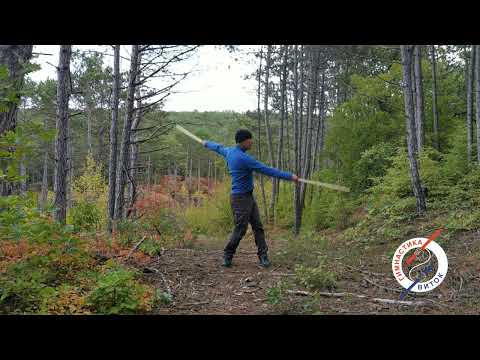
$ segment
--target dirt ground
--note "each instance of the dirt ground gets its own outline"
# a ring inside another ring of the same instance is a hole
[[[277,285],[280,280],[293,279],[293,272],[290,266],[272,263],[272,267],[265,269],[259,266],[253,239],[250,232],[242,241],[235,257],[232,268],[221,268],[223,242],[217,241],[210,243],[206,240],[194,249],[174,249],[166,250],[144,269],[144,278],[163,291],[170,292],[173,300],[170,304],[159,306],[155,314],[244,315],[283,314],[474,314],[480,313],[480,308],[477,296],[480,290],[479,262],[474,255],[480,243],[480,236],[478,232],[465,234],[446,248],[449,259],[449,272],[443,284],[434,291],[420,295],[409,295],[405,300],[417,302],[423,300],[423,305],[404,305],[376,302],[375,298],[398,301],[401,289],[394,279],[391,270],[391,260],[384,255],[372,256],[373,252],[383,252],[382,248],[372,249],[355,259],[360,260],[350,266],[342,257],[333,258],[338,281],[334,293],[350,293],[366,297],[347,296],[330,297],[327,290],[317,293],[307,292],[296,284],[284,297],[281,306],[271,304],[268,300],[267,292],[270,287]],[[270,254],[282,247],[279,242],[269,242]],[[362,256],[374,261],[362,262]]]

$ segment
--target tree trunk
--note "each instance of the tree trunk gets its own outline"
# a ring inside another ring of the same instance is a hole
[[[27,188],[27,173],[26,166],[25,161],[26,163],[26,158],[25,153],[22,157],[20,164],[20,175],[22,178],[20,182],[20,192],[22,195],[26,194]]]
[[[41,209],[45,209],[47,201],[48,195],[48,165],[49,161],[48,150],[48,144],[44,144],[44,149],[43,170],[41,192],[39,203]],[[47,120],[45,117],[44,124],[45,130],[47,130]]]
[[[69,126],[68,130],[67,153],[68,154],[67,165],[67,209],[71,208],[73,204],[72,197],[72,187],[74,175],[73,173],[74,169],[73,152],[73,141],[72,130],[70,126]]]
[[[137,86],[135,90],[135,95],[137,100],[134,119],[132,123],[131,131],[130,136],[130,152],[129,181],[128,192],[129,206],[132,211],[134,211],[133,207],[136,200],[137,192],[137,170],[136,170],[138,159],[138,144],[136,144],[137,138],[135,129],[136,130],[140,124],[142,120],[142,104],[141,97],[140,86]],[[135,82],[139,83],[141,74],[140,69],[141,57],[142,59],[141,53],[139,53],[137,63],[136,79]]]
[[[32,58],[32,53],[33,45],[0,45],[0,66],[6,66],[8,70],[9,74],[8,80],[13,84],[13,88],[17,93],[17,98],[20,99],[20,94],[18,94],[23,85],[24,79],[23,66]],[[17,105],[12,103],[8,106],[8,111],[4,112],[0,112],[0,135],[1,135],[8,131],[15,129],[16,125]]]
[[[410,169],[410,174],[413,190],[416,200],[417,213],[420,214],[426,210],[425,198],[418,169],[417,160],[415,155],[414,146],[416,142],[415,133],[415,116],[413,104],[412,84],[411,81],[411,65],[413,54],[413,50],[411,45],[401,45],[401,52],[403,72],[404,90],[404,100],[406,116],[407,141],[408,153],[408,157]]]
[[[276,167],[281,169],[282,165],[282,156],[284,140],[284,135],[285,109],[286,82],[287,72],[287,68],[288,44],[283,47],[283,60],[281,78],[281,108],[279,134],[279,141],[277,155],[277,159]],[[272,198],[276,198],[275,201],[279,200],[278,199],[279,191],[279,179],[274,177],[274,187],[272,193]],[[276,224],[275,203],[274,201],[271,207],[273,218],[273,223]]]
[[[475,60],[475,73],[476,95],[476,115],[477,135],[477,161],[480,166],[480,55],[479,57],[480,51],[480,45],[475,45],[475,52],[476,53]]]
[[[92,105],[87,100],[86,109],[87,129],[87,151],[89,155],[92,155],[92,122],[93,112]]]
[[[151,158],[149,154],[148,158],[147,175],[147,186],[149,193],[151,190]],[[176,180],[176,166],[175,168],[175,182]]]
[[[208,161],[208,165],[207,182],[207,193],[210,193],[211,189],[211,160],[209,157]]]
[[[123,217],[124,205],[124,194],[129,161],[130,145],[130,136],[134,113],[135,87],[136,74],[138,66],[139,45],[132,45],[130,70],[129,75],[128,95],[126,105],[126,111],[123,129],[122,140],[120,150],[120,155],[117,173],[117,177],[116,181],[117,187],[115,205],[114,218],[119,219]]]
[[[72,49],[71,45],[60,45],[59,63],[57,73],[57,112],[55,149],[56,171],[56,177],[55,208],[54,219],[62,224],[66,223],[67,197],[67,178],[68,172],[67,153],[67,149],[69,122],[68,110],[69,106],[70,88],[70,62]]]
[[[416,129],[417,147],[419,154],[422,150],[424,141],[424,100],[423,87],[422,62],[422,49],[420,45],[416,45],[414,50],[415,54],[414,57],[415,61],[414,64],[416,95],[416,102],[415,119]]]
[[[201,183],[201,160],[199,157],[198,161],[197,174],[197,192],[200,193]]]
[[[304,154],[305,162],[302,171],[302,178],[308,178],[311,170],[311,156],[312,148],[314,107],[315,107],[317,91],[318,73],[318,53],[313,53],[316,51],[310,48],[309,54],[310,70],[308,86],[308,104],[307,121],[305,135],[305,149]],[[302,182],[301,187],[301,198],[300,196],[301,209],[303,209],[305,202],[306,184]]]
[[[432,68],[432,99],[433,121],[433,130],[434,136],[433,145],[436,150],[440,151],[439,134],[439,118],[437,102],[437,85],[436,81],[437,77],[436,70],[436,64],[435,45],[431,45]]]
[[[315,148],[313,157],[313,161],[312,174],[317,170],[317,158],[319,153],[323,148],[323,129],[324,113],[325,91],[325,70],[323,70],[322,73],[320,89],[320,94],[318,116],[318,124],[316,136]]]
[[[267,54],[265,74],[265,88],[264,101],[265,117],[265,121],[267,137],[268,150],[269,154],[270,165],[274,166],[275,162],[274,160],[272,136],[271,129],[269,121],[268,106],[269,92],[269,79],[271,63],[271,56],[272,46],[268,44],[267,49]],[[271,196],[269,209],[268,214],[269,214],[268,223],[273,219],[275,200],[275,180],[276,179],[272,178],[272,192]]]
[[[112,95],[111,114],[110,137],[110,148],[109,171],[109,189],[108,208],[109,224],[108,228],[111,233],[112,227],[111,221],[114,219],[115,206],[116,188],[117,157],[117,131],[118,123],[120,76],[120,45],[115,45],[114,52],[114,65],[113,84]]]
[[[263,50],[262,46],[260,53],[260,61],[258,73],[257,101],[257,128],[258,133],[257,146],[257,152],[258,160],[261,161],[262,159],[262,153],[261,130],[261,84],[262,66]],[[260,181],[260,187],[265,221],[268,221],[268,211],[267,207],[265,190],[264,179],[263,175],[259,173]],[[215,172],[215,183],[216,181],[216,171],[214,168]]]
[[[293,119],[294,125],[293,129],[294,145],[294,170],[295,174],[299,174],[300,157],[299,156],[299,124],[298,101],[298,91],[299,87],[298,80],[298,45],[295,45],[294,70],[294,94],[293,115]],[[294,192],[294,234],[298,236],[300,229],[301,217],[299,198],[300,200],[299,193],[300,187],[295,183]]]
[[[297,175],[300,174],[300,170],[303,166],[304,161],[302,157],[302,144],[301,142],[303,138],[303,125],[304,116],[303,118],[304,110],[304,93],[305,73],[304,69],[305,65],[304,56],[304,47],[302,44],[300,52],[300,89],[299,110],[298,108],[299,114],[298,113],[299,119],[298,146],[298,165],[299,169],[297,171]]]
[[[467,157],[469,164],[472,160],[473,129],[472,123],[474,102],[473,99],[473,90],[475,74],[474,68],[475,70],[476,49],[476,45],[471,45],[470,60],[471,61],[467,61],[466,68],[467,94],[467,119],[466,123],[467,129]]]
[[[19,92],[23,86],[24,76],[23,67],[32,58],[32,53],[33,45],[0,45],[0,66],[5,66],[8,71],[8,80],[16,94],[16,98],[20,100],[21,96]],[[0,136],[9,131],[14,131],[16,127],[16,121],[18,108],[16,104],[12,102],[8,104],[8,109],[4,112],[0,112]],[[4,181],[0,181],[1,190],[0,191],[2,196],[6,196],[13,193],[15,187],[13,183]],[[2,167],[3,173],[7,171],[5,167]]]

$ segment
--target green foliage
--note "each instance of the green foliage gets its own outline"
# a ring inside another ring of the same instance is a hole
[[[98,208],[96,203],[92,203],[87,201],[80,201],[71,209],[70,218],[70,222],[73,226],[75,231],[95,231],[99,226],[101,222],[102,216],[101,212]]]
[[[415,200],[412,188],[406,149],[402,147],[398,149],[397,154],[391,158],[392,165],[383,177],[373,178],[374,184],[370,190],[372,206],[371,211],[371,215],[380,214],[387,219],[387,217],[392,221],[396,221],[408,219],[415,215]],[[425,147],[420,155],[419,160],[420,175],[423,185],[428,188],[427,207],[429,202],[428,200],[433,201],[446,195],[448,190],[448,184],[442,175],[441,168],[442,161],[441,154],[431,148]]]
[[[285,239],[278,239],[283,240],[282,243],[281,249],[273,254],[272,258],[275,263],[290,265],[300,263],[313,266],[317,264],[318,260],[318,256],[327,244],[326,238],[312,231],[303,231],[299,236],[295,237],[291,235]]]
[[[228,181],[223,184],[223,189],[221,189],[210,198],[205,198],[204,202],[202,207],[189,207],[185,209],[184,214],[186,225],[194,234],[223,235],[232,230],[233,224],[233,218],[230,203],[230,184]]]
[[[37,208],[34,194],[29,192],[25,195],[15,195],[0,197],[0,238],[7,240],[16,240],[25,239],[33,243],[50,243],[61,242],[70,238],[70,229],[67,227],[62,227]]]
[[[307,289],[314,290],[328,289],[331,290],[336,287],[336,281],[334,273],[326,269],[324,262],[324,257],[319,257],[319,262],[318,266],[314,267],[308,267],[304,265],[295,265],[295,277],[298,282]]]
[[[133,314],[142,310],[142,300],[146,291],[146,287],[138,283],[135,278],[136,272],[129,270],[122,266],[110,263],[106,265],[104,272],[99,277],[97,285],[88,296],[87,301],[87,305],[94,309],[97,313],[104,314]]]
[[[52,272],[48,268],[49,259],[41,256],[34,256],[25,261],[22,261],[14,265],[4,274],[0,275],[0,308],[2,313],[13,313],[17,312],[22,313],[41,313],[46,311],[46,306],[55,294],[55,289],[50,285],[54,279]]]
[[[315,231],[330,228],[345,228],[348,224],[349,218],[355,207],[355,203],[350,194],[317,187],[310,187],[307,192],[307,199],[311,194],[313,200],[309,201],[304,211],[304,224],[307,229]],[[338,176],[333,169],[322,169],[312,178],[321,181],[331,183],[339,183]]]
[[[125,219],[118,221],[116,228],[119,242],[123,245],[130,246],[135,242],[139,241],[143,233],[148,236],[138,249],[151,256],[159,254],[163,247],[171,246],[183,238],[183,231],[185,227],[181,218],[177,216],[172,209],[159,209],[156,213],[147,215],[138,219]],[[159,235],[159,238],[154,238],[153,235]]]
[[[171,304],[173,300],[172,294],[168,292],[160,291],[162,290],[158,289],[156,291],[156,301],[160,303],[160,304],[167,305]]]
[[[47,313],[50,305],[55,302],[58,291],[58,287],[66,283],[75,283],[77,280],[75,275],[77,271],[90,265],[88,255],[78,247],[78,243],[74,241],[65,241],[61,243],[57,243],[50,249],[46,255],[33,255],[19,261],[11,265],[4,274],[0,275],[0,308],[3,313]]]
[[[390,142],[386,143],[379,143],[374,145],[363,152],[359,160],[353,166],[352,189],[355,193],[359,193],[364,190],[370,188],[374,183],[372,178],[378,178],[384,176],[387,170],[392,164],[391,156],[395,155],[397,147],[393,143]]]
[[[286,281],[279,281],[276,285],[271,287],[267,289],[266,296],[267,294],[267,300],[270,304],[275,306],[280,305],[283,301],[286,295],[286,292],[290,286],[288,285]]]
[[[86,161],[84,172],[74,182],[72,192],[73,193],[74,205],[67,217],[67,223],[74,225],[76,230],[92,230],[97,229],[100,224],[105,224],[106,220],[108,187],[103,176],[103,168],[101,164],[96,163],[92,156],[88,155]]]

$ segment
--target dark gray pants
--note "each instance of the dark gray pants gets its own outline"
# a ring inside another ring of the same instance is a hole
[[[265,239],[264,229],[260,219],[259,209],[252,193],[246,193],[244,194],[231,194],[231,207],[233,212],[235,227],[230,237],[229,241],[224,250],[225,256],[231,258],[235,253],[240,241],[246,233],[249,222],[254,233],[255,241],[258,250],[257,252],[258,256],[267,255],[268,248]]]

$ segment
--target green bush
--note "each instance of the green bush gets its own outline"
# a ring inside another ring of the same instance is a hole
[[[330,290],[336,288],[336,281],[334,273],[326,269],[324,264],[323,259],[321,259],[319,265],[315,267],[308,267],[304,265],[295,265],[295,277],[298,282],[307,289],[314,290],[328,289]]]
[[[269,304],[276,306],[281,304],[285,298],[286,292],[290,286],[288,285],[286,281],[279,281],[276,285],[271,287],[267,289],[266,296],[267,294],[267,300]]]
[[[101,222],[102,216],[100,211],[95,203],[86,201],[80,201],[75,204],[70,211],[70,222],[73,226],[75,231],[95,231],[99,226]]]
[[[306,199],[312,199],[308,201],[304,210],[304,217],[303,224],[305,228],[312,231],[316,231],[329,228],[344,229],[349,223],[349,219],[356,206],[355,202],[350,194],[327,189],[310,186],[307,190]],[[342,183],[339,178],[334,169],[325,169],[313,175],[313,179],[330,183]]]
[[[34,256],[26,260],[21,261],[11,266],[5,274],[0,275],[0,306],[1,312],[5,314],[20,313],[45,313],[48,304],[55,295],[56,291],[54,287],[55,278],[55,274],[49,266],[49,258],[41,256]]]
[[[142,301],[147,290],[147,288],[136,281],[136,272],[129,270],[122,266],[109,262],[106,267],[105,271],[101,274],[95,287],[87,298],[87,305],[93,309],[98,313],[103,314],[132,314],[137,313],[143,309],[143,303]]]
[[[392,164],[392,158],[395,154],[397,147],[394,143],[380,143],[373,146],[363,152],[359,160],[354,164],[353,171],[353,176],[351,182],[352,192],[358,193],[374,185],[373,178],[378,178],[384,176],[387,170]]]
[[[272,254],[272,258],[275,263],[279,263],[287,265],[291,265],[296,263],[300,263],[308,265],[316,265],[318,261],[318,256],[321,251],[325,249],[327,245],[327,241],[325,237],[319,236],[314,232],[304,231],[296,237],[291,235],[284,239],[281,249]]]
[[[224,184],[223,189],[219,189],[212,197],[205,199],[203,206],[199,207],[189,207],[184,210],[183,215],[185,222],[185,226],[192,231],[193,234],[223,235],[231,231],[234,224],[230,203],[230,184],[227,180]]]

